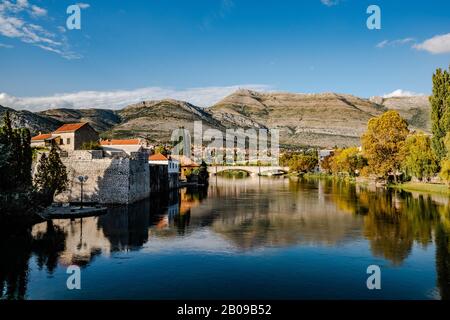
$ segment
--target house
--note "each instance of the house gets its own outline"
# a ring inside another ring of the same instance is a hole
[[[58,145],[60,143],[60,139],[58,136],[54,137],[53,137],[51,133],[47,134],[38,133],[40,134],[36,136],[31,138],[31,147],[51,147],[53,143],[54,144]]]
[[[168,167],[168,173],[179,173],[179,161],[171,157],[167,157],[160,153],[149,156],[149,164],[152,165],[164,165]]]
[[[31,147],[49,147],[53,144],[58,146],[62,151],[69,151],[80,150],[83,144],[85,143],[98,141],[99,139],[98,133],[87,123],[73,123],[71,124],[65,124],[60,127],[55,131],[51,133],[45,134],[40,133],[39,135],[32,137],[31,142]]]
[[[160,153],[152,155],[148,157],[148,161],[150,169],[150,173],[151,187],[152,192],[159,192],[176,188],[179,186],[179,162],[171,157],[167,157]]]
[[[110,154],[114,154],[125,153],[129,155],[135,152],[145,152],[147,149],[147,144],[145,140],[139,139],[114,139],[110,140],[103,140],[99,142],[103,150]]]
[[[185,178],[186,180],[186,174],[194,169],[199,168],[200,166],[189,158],[190,157],[184,156],[186,155],[176,156],[175,155],[171,157],[179,161],[180,171],[180,178],[184,180]]]

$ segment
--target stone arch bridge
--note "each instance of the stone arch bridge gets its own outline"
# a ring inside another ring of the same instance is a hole
[[[276,175],[285,174],[289,172],[289,168],[280,166],[247,166],[243,165],[223,166],[214,166],[210,165],[212,166],[208,166],[208,171],[211,175],[215,175],[222,172],[229,171],[243,171],[248,173],[252,176],[261,175]]]

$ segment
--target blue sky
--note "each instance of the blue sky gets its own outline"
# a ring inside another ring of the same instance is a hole
[[[419,93],[430,94],[432,73],[438,67],[446,68],[450,62],[450,1],[350,0],[259,0],[170,0],[128,1],[124,0],[90,1],[81,4],[81,30],[66,30],[66,8],[75,1],[55,0],[0,0],[0,104],[18,108],[40,109],[59,106],[74,107],[118,107],[136,100],[169,97],[184,99],[204,106],[214,102],[239,87],[247,87],[261,90],[305,93],[318,92],[333,92],[348,93],[364,97],[387,94],[397,89]],[[381,8],[382,30],[370,30],[366,27],[367,7],[375,3]]]

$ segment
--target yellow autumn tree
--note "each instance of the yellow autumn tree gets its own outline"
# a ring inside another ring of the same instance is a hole
[[[388,111],[378,117],[373,118],[369,121],[367,130],[362,137],[362,143],[364,154],[367,159],[370,172],[382,178],[387,179],[390,174],[394,174],[394,180],[397,181],[397,172],[400,168],[404,155],[401,151],[407,137],[409,133],[408,124],[396,111]]]

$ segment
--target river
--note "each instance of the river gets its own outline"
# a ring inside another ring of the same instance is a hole
[[[450,299],[450,208],[446,197],[415,194],[399,191],[370,190],[362,186],[331,180],[301,180],[261,177],[239,179],[212,177],[208,190],[182,190],[127,206],[110,208],[104,216],[72,220],[56,220],[35,225],[30,229],[1,231],[0,240],[0,298],[5,299],[310,299]],[[376,264],[381,270],[381,290],[367,289],[367,267]],[[70,265],[80,266],[81,290],[68,290],[66,283],[69,276],[66,271]]]

